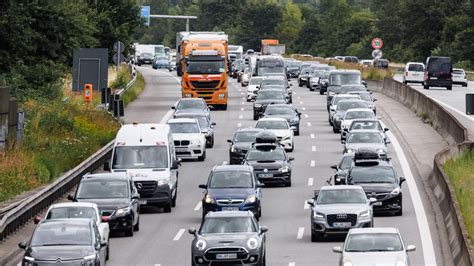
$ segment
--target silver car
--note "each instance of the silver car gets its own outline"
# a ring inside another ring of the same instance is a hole
[[[306,201],[311,207],[311,242],[321,241],[326,236],[331,236],[344,235],[352,228],[373,227],[373,214],[372,203],[376,202],[375,198],[368,199],[361,186],[347,185],[341,185],[337,186],[323,186],[319,192],[315,191],[314,199]]]
[[[416,250],[416,246],[412,245],[405,246],[405,245],[397,228],[358,228],[356,229],[351,229],[348,233],[343,247],[334,247],[332,252],[341,253],[340,259],[338,265],[343,266],[374,265],[399,265],[410,266],[410,261],[407,253]]]

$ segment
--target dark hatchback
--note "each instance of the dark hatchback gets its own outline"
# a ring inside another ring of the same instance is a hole
[[[139,231],[139,194],[131,178],[124,173],[104,173],[100,174],[91,174],[83,177],[78,186],[74,196],[70,195],[67,198],[76,202],[87,202],[96,203],[98,207],[103,221],[109,223],[110,231],[123,231],[126,236],[133,236],[134,231]]]
[[[295,135],[299,135],[300,129],[300,123],[301,113],[294,107],[290,105],[286,104],[273,104],[268,106],[263,114],[263,117],[272,118],[277,117],[286,119],[290,127],[294,127],[297,129],[294,131]]]
[[[262,129],[250,128],[245,128],[243,129],[238,129],[234,135],[232,139],[226,141],[230,143],[229,152],[229,164],[242,164],[246,154],[251,147],[254,142],[255,142],[257,134],[264,131]]]
[[[286,96],[285,96],[281,90],[269,89],[265,90],[261,90],[258,94],[254,103],[253,104],[253,118],[254,120],[258,120],[262,115],[269,104],[275,104],[280,103],[285,104],[287,100]]]
[[[451,58],[447,57],[441,57],[433,56],[427,58],[426,62],[426,66],[423,84],[425,90],[431,87],[446,87],[448,91],[452,89],[453,82],[452,77],[453,70]]]
[[[22,261],[23,266],[61,265],[75,265],[79,266],[86,265],[105,265],[107,241],[101,239],[99,231],[94,221],[90,219],[59,219],[55,220],[44,220],[38,223],[30,240],[19,243],[19,247],[26,250]]]
[[[202,201],[203,213],[203,219],[209,211],[251,211],[258,220],[261,215],[261,199],[262,195],[261,188],[263,185],[255,178],[252,167],[241,165],[222,165],[220,166],[215,166],[209,176],[207,184],[198,185],[201,188],[206,190]]]

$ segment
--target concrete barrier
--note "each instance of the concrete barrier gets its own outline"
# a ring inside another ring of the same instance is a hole
[[[447,231],[449,245],[454,261],[454,265],[458,266],[465,265],[470,266],[474,265],[474,253],[469,241],[468,235],[460,209],[448,176],[444,172],[442,166],[446,161],[459,155],[467,149],[474,149],[474,143],[468,141],[467,130],[460,122],[443,107],[429,97],[405,84],[391,79],[385,78],[380,92],[396,100],[412,110],[424,119],[431,123],[433,127],[451,146],[441,151],[435,156],[434,161],[433,172],[428,183],[435,196],[437,203],[440,208]]]

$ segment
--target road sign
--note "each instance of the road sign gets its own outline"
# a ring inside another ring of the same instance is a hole
[[[383,47],[383,43],[382,39],[378,38],[374,38],[371,42],[372,47],[375,49],[381,49]]]
[[[122,63],[124,59],[124,55],[121,53],[117,53],[115,54],[114,54],[112,59],[114,63],[118,66]]]
[[[372,51],[372,56],[374,59],[378,59],[382,58],[382,51],[378,49],[376,49]]]
[[[145,26],[149,26],[150,24],[150,6],[141,6],[141,18],[142,16],[145,20],[144,26],[145,24]]]
[[[114,43],[113,50],[118,53],[122,53],[123,52],[125,47],[123,43],[120,41],[116,41],[118,42]]]

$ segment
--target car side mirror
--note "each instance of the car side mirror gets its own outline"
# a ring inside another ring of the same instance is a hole
[[[103,170],[106,171],[111,171],[110,165],[110,161],[106,161],[105,163],[104,161]]]
[[[71,195],[68,195],[67,198],[68,200],[73,201],[74,199],[75,198]]]
[[[343,144],[347,143],[346,142],[346,140],[342,139],[341,142]]]
[[[293,85],[291,82],[289,86],[292,87]]]
[[[373,102],[379,101],[375,98],[374,97]]]
[[[19,248],[26,250],[28,243],[27,245],[27,241],[23,241],[18,244]]]
[[[332,164],[331,169],[337,170],[337,165],[333,165]]]
[[[259,89],[260,87],[261,86],[257,85],[256,88]]]
[[[264,226],[261,226],[260,229],[260,233],[264,233],[268,232],[268,227]]]
[[[37,215],[35,216],[33,222],[34,220],[34,224],[38,224],[43,218],[41,215]]]
[[[202,189],[207,189],[207,185],[203,184],[200,184],[198,187]]]
[[[107,245],[108,244],[106,240],[101,240],[100,243],[100,247],[106,247]]]
[[[409,245],[406,247],[406,251],[408,252],[415,251],[416,250],[416,246],[414,245]]]
[[[377,199],[372,197],[370,197],[369,200],[370,204],[375,204],[373,203],[377,202]]]
[[[384,132],[385,132],[389,131],[389,128],[384,128]]]
[[[175,110],[177,108],[174,106],[172,106],[171,109]]]
[[[132,194],[132,199],[139,199],[140,197],[141,196],[137,193],[133,193],[135,194]]]
[[[306,201],[308,205],[313,206],[314,206],[314,199],[310,199]]]
[[[342,248],[339,246],[335,246],[337,247],[333,247],[333,252],[336,253],[342,253]]]
[[[214,122],[212,122],[211,125],[214,126],[217,124]]]
[[[296,127],[295,126],[291,126],[290,129],[294,131],[296,131]]]
[[[230,139],[228,139],[227,142],[231,144],[233,144],[233,141]]]
[[[388,138],[386,141],[385,139],[385,144],[390,144],[391,142]]]
[[[196,235],[197,231],[195,228],[191,228],[189,229],[188,230],[189,234],[194,235]]]
[[[400,183],[400,185],[406,181],[407,180],[403,177],[400,177],[399,185]]]
[[[288,161],[294,161],[296,159],[294,157],[290,157],[289,156]]]

